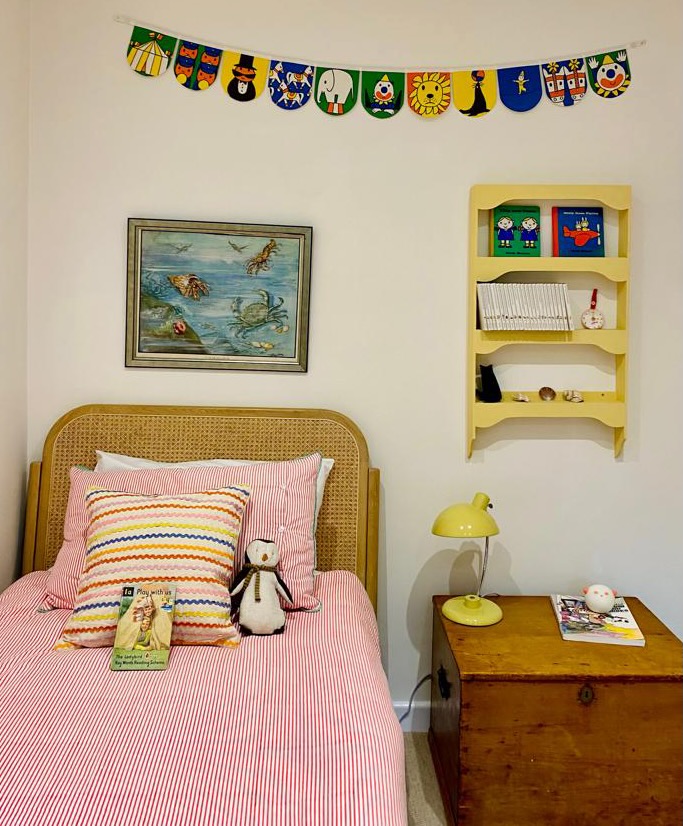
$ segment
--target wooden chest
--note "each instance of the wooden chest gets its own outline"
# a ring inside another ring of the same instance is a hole
[[[447,814],[459,826],[502,826],[585,823],[615,826],[642,824],[673,826],[683,820],[683,686],[681,642],[636,598],[625,598],[647,640],[641,647],[563,641],[548,597],[500,597],[495,600],[504,611],[501,623],[488,627],[459,626],[442,616],[440,608],[447,597],[436,596],[434,602],[430,744]]]

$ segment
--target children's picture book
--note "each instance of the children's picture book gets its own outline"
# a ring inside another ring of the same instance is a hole
[[[491,210],[490,219],[490,255],[495,256],[540,257],[540,231],[541,227],[540,206],[536,205],[512,205],[508,204],[498,206]]]
[[[552,207],[552,225],[553,257],[605,257],[603,209],[599,207]]]
[[[170,653],[173,618],[175,603],[175,584],[163,582],[152,583],[130,583],[123,586],[117,628],[110,665],[111,670],[162,670],[167,667]]]
[[[613,609],[607,613],[596,613],[587,608],[584,597],[554,594],[550,596],[562,637],[566,640],[636,646],[645,646],[645,639],[624,599],[617,596]]]

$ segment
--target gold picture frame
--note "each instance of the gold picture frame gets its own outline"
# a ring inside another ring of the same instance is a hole
[[[298,226],[129,218],[127,260],[126,367],[190,369],[217,369],[307,372],[312,227]]]

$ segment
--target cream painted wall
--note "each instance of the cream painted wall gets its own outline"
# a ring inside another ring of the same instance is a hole
[[[26,345],[27,197],[28,175],[28,106],[29,66],[26,58],[29,48],[29,9],[24,0],[5,0],[0,11],[3,32],[12,32],[5,40],[5,70],[0,95],[0,145],[2,149],[0,156],[0,249],[3,255],[0,270],[0,291],[2,295],[3,358],[0,363],[0,496],[4,504],[0,526],[0,546],[4,551],[0,558],[0,588],[10,584],[17,571],[21,512],[25,485],[26,453]]]
[[[471,544],[461,547],[430,535],[432,519],[443,506],[482,490],[490,494],[501,530],[492,547],[487,586],[492,592],[541,594],[602,580],[641,598],[683,635],[681,599],[681,264],[681,97],[678,88],[682,9],[675,0],[635,4],[604,0],[584,15],[568,14],[564,4],[428,0],[420,4],[383,0],[332,5],[268,0],[236,10],[217,0],[191,5],[177,1],[33,0],[32,34],[29,319],[29,458],[36,458],[49,425],[67,409],[85,402],[195,403],[225,405],[292,405],[336,408],[354,418],[368,438],[373,460],[383,472],[379,623],[392,694],[399,706],[430,667],[431,594],[470,589],[476,573]],[[515,422],[483,435],[470,462],[465,459],[464,389],[467,204],[472,183],[501,182],[629,182],[634,190],[629,430],[624,456],[614,460],[610,432],[597,423]],[[306,224],[314,227],[309,372],[304,375],[124,369],[125,225],[128,216]],[[468,66],[565,55],[647,38],[647,45],[630,53],[634,83],[624,98],[606,103],[593,95],[568,112],[545,103],[523,116],[499,108],[472,122],[453,110],[431,123],[405,111],[393,121],[379,123],[359,110],[335,121],[311,105],[295,113],[279,112],[265,97],[241,109],[223,99],[218,87],[196,94],[179,88],[170,75],[152,80],[134,76],[124,59],[130,29],[113,21],[117,13],[221,44],[335,65]]]

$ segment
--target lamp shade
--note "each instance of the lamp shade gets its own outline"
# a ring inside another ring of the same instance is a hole
[[[470,504],[462,503],[451,505],[438,515],[432,527],[432,533],[439,536],[466,538],[486,537],[498,534],[499,529],[495,521],[488,511],[490,499],[485,493],[477,492]]]

